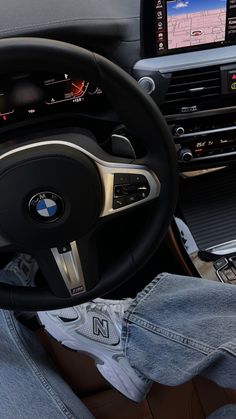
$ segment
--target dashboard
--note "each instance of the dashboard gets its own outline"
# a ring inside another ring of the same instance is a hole
[[[84,111],[89,109],[89,111],[105,106],[104,96],[101,89],[87,81],[66,73],[62,74],[58,73],[52,74],[38,72],[30,74],[19,74],[2,76],[0,82],[0,127],[6,126],[18,122],[35,118],[36,117],[52,115],[57,113],[64,112]]]
[[[180,167],[183,171],[235,162],[236,157],[236,60],[232,57],[236,57],[236,0],[125,0],[100,0],[99,2],[79,0],[43,0],[39,1],[23,0],[3,0],[1,4],[0,27],[0,37],[13,36],[30,36],[45,37],[66,41],[100,53],[116,63],[132,75],[160,107],[173,134]],[[87,115],[90,119],[90,127],[96,113],[102,111],[104,120],[110,121],[112,127],[120,124],[110,113],[110,105],[100,87],[92,85],[78,75],[56,73],[56,68],[54,74],[2,74],[0,80],[0,136],[4,129],[17,127],[19,122],[26,125],[42,118],[54,117],[61,121],[65,114]]]
[[[204,167],[218,166],[233,163],[236,157],[236,64],[234,58],[236,51],[236,0],[153,0],[149,2],[143,2],[142,9],[143,39],[143,59],[137,61],[134,66],[133,73],[140,84],[159,106],[166,118],[172,133],[181,170],[191,170]]]

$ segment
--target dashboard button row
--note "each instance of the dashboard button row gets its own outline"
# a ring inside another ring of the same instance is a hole
[[[123,173],[121,174],[118,173],[114,175],[114,183],[115,185],[128,184],[138,184],[147,183],[148,185],[148,182],[145,176],[144,175],[136,174],[125,174]]]

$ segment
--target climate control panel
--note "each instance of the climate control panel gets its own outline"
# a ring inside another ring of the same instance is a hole
[[[217,162],[226,161],[236,157],[236,116],[233,112],[232,114],[215,116],[210,118],[188,119],[181,121],[174,121],[170,126],[176,146],[178,160],[183,166],[196,165],[209,160]]]

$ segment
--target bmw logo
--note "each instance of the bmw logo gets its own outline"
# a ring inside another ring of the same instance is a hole
[[[55,221],[59,219],[63,215],[64,209],[64,202],[60,196],[52,192],[40,192],[32,197],[29,202],[29,210],[32,217],[37,220],[43,222],[47,223]]]

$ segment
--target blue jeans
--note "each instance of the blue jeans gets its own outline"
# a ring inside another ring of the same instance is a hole
[[[174,386],[185,382],[199,374],[212,380],[224,387],[236,388],[236,287],[199,279],[162,274],[148,285],[135,299],[125,315],[123,324],[122,337],[125,353],[130,363],[144,381],[152,380],[167,385]],[[19,323],[11,312],[0,310],[0,368],[1,382],[0,387],[1,419],[21,418],[28,419],[33,418],[55,419],[64,418],[89,419],[93,417],[58,374],[32,332]],[[236,405],[229,405],[212,414],[209,419],[232,419],[236,417]],[[12,273],[1,271],[0,281],[17,284],[18,280]]]
[[[167,274],[162,274],[155,279],[141,292],[137,296],[125,314],[122,333],[124,351],[132,366],[143,380],[151,380],[165,385],[172,386],[180,385],[198,375],[205,377],[215,382],[222,387],[236,389],[236,286],[201,279],[178,276]],[[236,419],[236,405],[223,408],[211,415],[210,419]]]
[[[201,375],[226,388],[236,388],[236,286],[201,279],[162,274],[148,285],[136,298],[125,315],[123,334],[125,353],[131,364],[141,376],[168,386],[175,386],[190,380],[197,375]]]

